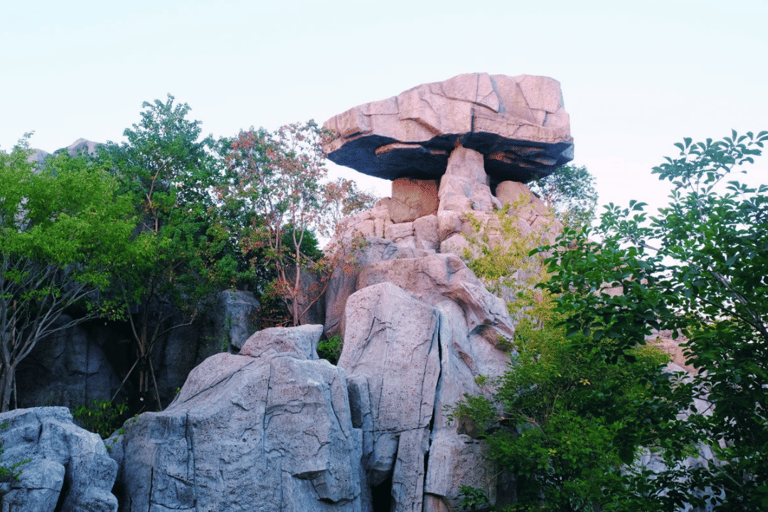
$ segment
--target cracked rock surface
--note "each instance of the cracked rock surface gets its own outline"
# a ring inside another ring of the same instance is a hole
[[[19,468],[23,471],[18,482],[11,482],[11,491],[0,497],[0,509],[4,511],[47,512],[55,511],[68,512],[113,512],[117,510],[117,499],[111,492],[117,471],[117,464],[108,456],[104,443],[98,435],[87,431],[74,424],[69,409],[65,407],[38,407],[27,409],[20,409],[0,414],[0,424],[8,425],[1,432],[4,450],[3,463],[10,465],[23,460],[30,460]]]
[[[310,325],[291,329],[277,328],[259,331],[248,339],[239,355],[223,353],[211,357],[194,369],[175,401],[163,412],[142,414],[135,423],[128,422],[125,434],[113,436],[111,454],[119,464],[120,511],[277,511],[361,511],[360,467],[362,431],[352,426],[345,371],[317,358],[316,349],[323,327]]]
[[[332,161],[370,175],[392,180],[400,178],[435,179],[445,173],[449,155],[458,144],[483,154],[486,168],[494,183],[509,180],[524,182],[549,174],[556,168],[573,159],[573,140],[570,134],[570,118],[564,108],[559,81],[547,77],[524,75],[513,77],[483,73],[468,73],[440,82],[419,85],[394,97],[357,106],[328,120],[324,127],[337,134],[337,139],[326,148]]]

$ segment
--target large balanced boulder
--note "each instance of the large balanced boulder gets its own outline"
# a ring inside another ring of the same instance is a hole
[[[420,85],[391,98],[358,106],[328,120],[324,126],[337,135],[337,139],[326,148],[332,161],[370,175],[392,180],[399,178],[437,179],[445,172],[449,155],[459,145],[481,153],[485,160],[485,167],[494,183],[509,180],[526,182],[549,173],[573,158],[573,140],[570,134],[569,116],[564,109],[560,84],[551,78],[525,75],[512,77],[482,73],[461,74],[446,81]]]
[[[20,409],[0,414],[0,424],[5,425],[2,435],[4,464],[11,465],[21,461],[28,461],[20,466],[21,473],[18,480],[12,481],[10,492],[0,497],[0,510],[26,512],[113,512],[117,510],[117,499],[111,492],[117,473],[117,465],[108,455],[104,444],[100,437],[73,424],[71,412],[66,407],[39,407],[28,409]]]
[[[352,424],[344,371],[317,357],[316,348],[323,326],[315,325],[295,328],[276,328],[259,331],[249,338],[238,355],[223,353],[210,357],[192,371],[175,401],[163,412],[142,414],[135,422],[129,421],[123,434],[117,434],[107,443],[113,443],[111,453],[119,463],[118,488],[122,511],[276,511],[359,511],[365,498],[360,484],[362,432]]]

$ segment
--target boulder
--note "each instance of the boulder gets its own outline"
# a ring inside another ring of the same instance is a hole
[[[441,375],[436,392],[434,420],[424,487],[425,499],[425,512],[433,512],[461,509],[458,491],[463,484],[482,489],[493,503],[496,496],[496,468],[490,459],[487,445],[474,438],[457,422],[449,422],[446,407],[451,407],[463,399],[465,394],[476,396],[487,391],[477,383],[476,378],[481,375],[491,378],[501,375],[507,368],[509,356],[488,345],[488,340],[470,332],[465,321],[462,308],[455,301],[443,300],[436,305],[440,318]]]
[[[573,140],[570,134],[569,117],[563,107],[560,84],[551,78],[525,75],[514,77],[481,73],[457,75],[446,81],[421,85],[388,99],[365,104],[351,109],[328,120],[324,126],[338,136],[326,149],[332,161],[370,175],[392,180],[400,178],[437,179],[445,172],[449,155],[457,144],[478,152],[484,157],[486,170],[493,183],[509,180],[526,182],[549,173],[573,158]]]
[[[117,499],[111,492],[117,473],[117,465],[108,455],[104,444],[100,437],[73,424],[71,412],[66,407],[39,407],[28,409],[20,409],[0,414],[0,424],[8,425],[2,433],[4,463],[9,465],[24,460],[30,461],[22,465],[20,479],[11,483],[11,490],[0,498],[0,510],[23,510],[27,512],[112,512],[117,510]]]
[[[366,265],[360,272],[357,282],[357,289],[361,290],[379,283],[390,282],[409,292],[410,295],[431,305],[435,305],[447,299],[457,303],[461,308],[462,314],[470,331],[477,330],[477,332],[492,330],[499,335],[511,338],[514,331],[504,301],[487,291],[482,283],[457,255],[451,254],[432,254],[424,257],[410,258],[406,257],[383,260]]]
[[[438,195],[440,202],[438,210],[440,212],[448,210],[461,212],[474,211],[490,212],[495,206],[500,206],[499,202],[492,196],[487,175],[484,166],[483,157],[479,152],[463,147],[458,147],[450,155],[445,174],[441,177]]]
[[[98,152],[98,147],[104,144],[80,138],[64,149],[70,156],[75,157],[81,154],[88,156],[96,156]]]
[[[462,431],[460,424],[449,422],[445,408],[452,406],[467,394],[487,392],[475,382],[480,375],[494,379],[508,368],[513,330],[504,302],[490,294],[457,256],[450,254],[433,254],[420,257],[382,260],[368,264],[359,273],[356,292],[347,299],[344,344],[339,365],[347,370],[351,406],[363,431],[363,462],[368,474],[368,486],[373,489],[389,481],[393,510],[421,510],[422,503],[430,510],[458,510],[460,506],[459,488],[464,484],[482,488],[490,498],[496,497],[496,475],[485,446]],[[435,358],[440,368],[436,379],[429,368],[431,358]]]
[[[553,214],[540,198],[535,195],[525,184],[511,181],[504,181],[496,186],[496,197],[500,203],[510,205],[510,214],[518,220],[517,224],[523,234],[535,232],[547,233],[550,244],[562,229],[562,224],[554,218]]]
[[[222,510],[283,511],[360,511],[364,497],[360,484],[362,432],[353,426],[344,370],[316,357],[316,347],[323,330],[321,325],[266,329],[251,336],[237,355],[223,353],[210,357],[192,371],[176,399],[164,412],[143,414],[125,425],[125,434],[115,434],[108,442],[114,446],[110,452],[119,464],[118,486],[122,511],[143,510],[218,511]]]
[[[337,250],[350,252],[345,257],[347,263],[334,268],[324,295],[325,303],[325,333],[328,337],[344,333],[344,313],[348,297],[357,290],[356,286],[359,273],[367,265],[377,261],[403,257],[414,257],[419,251],[413,247],[409,248],[398,247],[390,240],[383,239],[383,233],[381,237],[371,237],[363,240],[353,247],[342,246]]]
[[[392,194],[389,204],[390,217],[394,223],[400,223],[413,221],[423,216],[437,213],[439,202],[438,194],[439,180],[423,180],[408,178],[398,178],[392,182]]]

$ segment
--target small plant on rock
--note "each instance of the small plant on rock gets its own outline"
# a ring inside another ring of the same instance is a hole
[[[328,339],[319,341],[317,350],[319,358],[325,359],[335,365],[338,361],[343,347],[343,340],[339,334]]]
[[[24,472],[20,468],[25,464],[31,461],[31,458],[28,458],[9,465],[9,464],[4,461],[0,461],[0,483],[14,481],[19,481],[21,473]],[[0,458],[2,458],[4,451],[2,438],[0,441]],[[8,423],[4,423],[0,425],[0,430],[4,430],[8,428]]]
[[[81,405],[71,411],[75,422],[75,423],[85,429],[100,435],[102,439],[108,438],[122,423],[125,419],[128,408],[127,404],[117,404],[104,400],[94,399],[88,404]]]

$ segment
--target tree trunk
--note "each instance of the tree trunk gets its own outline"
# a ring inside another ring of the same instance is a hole
[[[300,266],[298,262],[295,264],[296,270],[293,294],[292,307],[293,325],[298,326],[300,322],[300,309],[299,298],[301,287],[301,279]]]
[[[15,365],[4,365],[0,375],[2,394],[2,402],[0,405],[0,412],[6,412],[10,410],[10,401],[13,387],[15,372]]]

